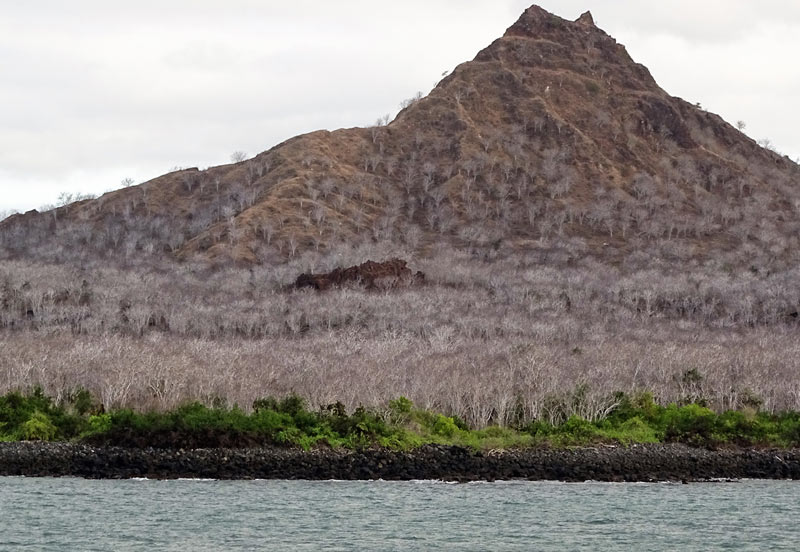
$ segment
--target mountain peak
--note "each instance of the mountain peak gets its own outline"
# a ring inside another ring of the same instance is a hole
[[[596,26],[592,15],[590,11],[585,11],[575,22],[583,25]]]
[[[574,21],[562,18],[545,10],[537,5],[533,5],[525,11],[513,25],[509,27],[504,35],[505,38],[524,38],[545,39],[558,41],[569,40],[575,37],[586,36],[587,32],[593,36],[603,36],[610,38],[596,26],[594,19],[590,11],[584,12],[579,18]]]
[[[526,9],[517,21],[506,32],[505,36],[535,36],[547,31],[562,28],[568,21],[561,18],[545,10],[537,5],[532,5],[530,8]]]

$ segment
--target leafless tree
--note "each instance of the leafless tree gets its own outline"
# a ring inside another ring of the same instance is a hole
[[[231,154],[230,159],[232,163],[239,163],[244,161],[247,159],[247,155],[245,152],[237,150],[238,151],[235,151]]]

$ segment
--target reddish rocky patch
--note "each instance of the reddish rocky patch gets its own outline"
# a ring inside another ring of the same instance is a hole
[[[393,259],[382,262],[376,262],[369,260],[359,265],[346,268],[337,268],[328,273],[321,274],[303,273],[295,280],[295,288],[311,287],[318,290],[326,290],[334,286],[338,287],[347,284],[360,284],[369,289],[385,289],[417,283],[424,280],[424,274],[418,271],[414,274],[407,266],[407,262],[400,259]]]

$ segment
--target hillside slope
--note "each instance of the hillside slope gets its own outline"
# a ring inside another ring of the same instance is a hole
[[[415,101],[386,126],[317,132],[295,137],[249,160],[202,171],[191,168],[46,213],[19,215],[0,224],[0,255],[58,259],[66,249],[87,259],[162,254],[181,259],[275,263],[309,250],[326,251],[338,245],[388,241],[425,255],[441,244],[476,252],[557,251],[555,258],[591,257],[614,265],[631,257],[775,269],[795,264],[800,232],[798,166],[762,147],[717,116],[662,91],[646,68],[634,62],[623,47],[596,26],[588,12],[572,23],[533,6],[504,35],[441,81],[428,96]]]

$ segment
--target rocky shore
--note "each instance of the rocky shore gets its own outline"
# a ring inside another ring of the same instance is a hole
[[[576,481],[701,481],[724,478],[800,479],[800,450],[727,449],[711,450],[673,444],[641,445],[626,447],[591,447],[572,449],[536,449],[478,452],[463,448],[430,445],[410,452],[383,450],[352,451],[323,449],[311,451],[278,448],[177,450],[145,448],[99,447],[73,443],[0,442],[0,476],[74,476],[88,478],[124,478],[139,477],[160,478],[275,479],[342,480],[365,479],[403,480],[418,479],[438,479],[451,481],[500,480],[518,479]]]

